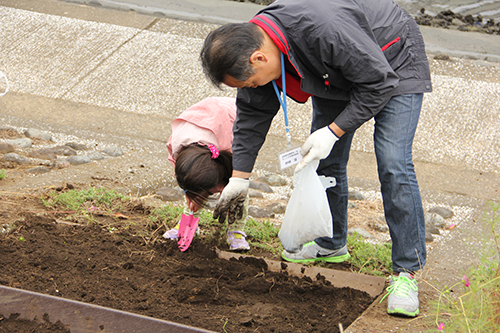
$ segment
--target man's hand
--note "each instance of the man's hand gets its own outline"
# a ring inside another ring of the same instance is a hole
[[[312,160],[318,160],[326,158],[330,153],[334,145],[339,139],[335,133],[328,127],[330,126],[326,126],[312,133],[305,142],[301,148],[301,155],[303,155],[302,159],[296,167],[295,172],[299,171],[306,167]]]
[[[224,222],[227,216],[229,225],[233,223],[238,219],[241,219],[243,215],[244,204],[249,188],[249,179],[231,177],[227,185],[222,192],[219,200],[214,210],[213,217],[215,219],[219,219],[220,224]]]

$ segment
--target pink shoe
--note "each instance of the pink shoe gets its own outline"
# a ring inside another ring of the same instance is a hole
[[[227,242],[229,246],[229,250],[234,251],[241,251],[248,250],[251,248],[250,247],[248,243],[245,238],[246,238],[246,234],[242,231],[229,231],[227,235]]]

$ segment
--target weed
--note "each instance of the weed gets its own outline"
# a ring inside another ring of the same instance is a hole
[[[86,210],[91,213],[98,209],[96,206],[103,206],[108,210],[117,210],[120,208],[113,205],[118,199],[118,202],[129,200],[127,196],[122,195],[112,190],[108,190],[104,188],[95,188],[91,187],[87,190],[71,190],[66,192],[58,193],[55,191],[50,191],[48,199],[42,198],[43,205],[52,207],[60,205],[68,209],[78,211]]]
[[[491,204],[491,209],[485,212],[484,221],[491,227],[491,234],[483,241],[484,246],[480,255],[480,264],[472,266],[461,279],[461,281],[450,287],[446,287],[441,291],[434,287],[439,293],[438,301],[431,303],[435,311],[434,324],[438,331],[455,332],[500,332],[500,236],[498,231],[500,224],[500,204]],[[451,291],[461,290],[461,296],[456,297],[452,296]]]
[[[392,272],[392,261],[391,256],[392,248],[392,244],[388,243],[374,245],[365,241],[358,233],[354,232],[353,235],[348,235],[347,240],[348,249],[351,255],[350,262],[360,274],[361,273],[378,276],[385,276],[391,272]]]
[[[1,169],[0,172],[0,180],[5,179],[6,175],[5,173],[5,169]]]
[[[282,252],[283,248],[278,238],[279,228],[272,223],[268,220],[259,222],[254,219],[249,219],[246,223],[244,232],[247,234],[250,246],[254,249],[261,249],[265,251],[268,251],[274,254],[278,254]]]

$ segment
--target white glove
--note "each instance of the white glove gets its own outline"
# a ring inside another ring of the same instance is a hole
[[[329,127],[330,126],[326,126],[312,133],[305,142],[301,148],[301,155],[303,155],[302,159],[296,167],[295,172],[299,171],[306,167],[312,160],[318,160],[326,158],[330,153],[334,145],[339,139]]]
[[[221,196],[213,213],[213,219],[219,219],[220,224],[224,222],[227,216],[229,225],[233,223],[238,219],[241,219],[243,215],[244,203],[248,192],[250,180],[248,179],[232,177],[227,185],[222,192]]]

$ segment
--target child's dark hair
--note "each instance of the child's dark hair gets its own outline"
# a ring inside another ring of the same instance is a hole
[[[175,173],[178,184],[185,192],[188,199],[197,205],[203,206],[207,198],[211,193],[208,191],[220,184],[226,186],[232,174],[232,153],[229,151],[220,151],[218,157],[214,158],[211,151],[207,146],[203,146],[196,144],[181,147],[176,158],[175,169]]]

